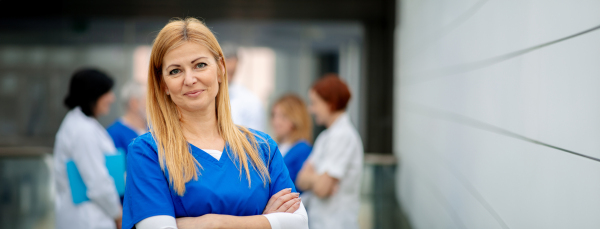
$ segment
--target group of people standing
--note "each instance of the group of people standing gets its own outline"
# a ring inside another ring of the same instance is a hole
[[[298,95],[289,94],[278,99],[271,108],[271,122],[275,139],[259,130],[262,120],[253,121],[254,113],[263,109],[241,86],[230,84],[237,60],[224,53],[212,32],[198,19],[171,20],[158,34],[152,48],[147,85],[127,84],[121,94],[126,107],[125,114],[106,130],[96,119],[108,113],[115,97],[112,92],[113,80],[103,72],[90,69],[78,71],[73,75],[65,105],[70,109],[57,132],[54,154],[54,166],[56,181],[56,228],[106,228],[169,229],[204,228],[310,228],[358,228],[360,178],[362,170],[363,147],[360,137],[345,111],[352,94],[346,85],[337,75],[327,75],[315,82],[308,93],[309,101],[308,107]],[[126,182],[124,195],[121,201],[105,164],[105,155],[115,153],[120,149],[126,154]],[[72,202],[66,165],[69,160],[75,163],[87,188],[88,201],[76,204]],[[313,123],[311,113],[315,123],[326,127],[312,145]]]

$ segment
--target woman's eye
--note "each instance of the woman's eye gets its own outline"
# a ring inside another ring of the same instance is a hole
[[[205,63],[199,63],[195,66],[198,68],[203,68],[207,66],[207,64]]]
[[[180,73],[180,70],[178,69],[174,69],[170,71],[169,74],[172,75]]]

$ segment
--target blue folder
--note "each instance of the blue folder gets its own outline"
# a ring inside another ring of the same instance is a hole
[[[117,154],[105,156],[106,160],[106,166],[108,170],[109,175],[113,178],[115,185],[119,195],[123,196],[125,189],[125,170],[126,172],[125,164],[125,155],[120,149]],[[66,167],[73,201],[76,205],[89,200],[87,196],[87,189],[79,172],[73,160],[67,162]]]

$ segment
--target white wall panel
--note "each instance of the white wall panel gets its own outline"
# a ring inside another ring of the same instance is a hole
[[[600,224],[600,218],[591,216],[600,214],[600,198],[596,197],[600,186],[600,167],[597,162],[568,154],[560,151],[509,137],[423,114],[417,109],[407,108],[400,114],[405,127],[401,133],[403,140],[399,150],[403,168],[400,173],[405,172],[409,177],[401,175],[400,194],[402,201],[407,200],[411,204],[403,206],[412,221],[435,221],[438,216],[421,209],[416,216],[411,214],[414,207],[422,208],[422,204],[428,206],[432,203],[417,201],[421,199],[437,200],[441,206],[450,203],[449,207],[464,225],[464,228],[502,228],[492,214],[475,195],[479,194],[510,228],[592,228]],[[419,186],[431,186],[445,198],[441,199],[434,193],[419,191]],[[403,195],[404,190],[411,194],[419,193],[419,197]],[[412,182],[402,182],[403,178]],[[474,193],[467,189],[473,187]],[[428,199],[421,195],[429,195]]]
[[[492,58],[572,35],[600,25],[600,1],[487,0],[475,1],[433,1],[399,0],[399,22],[397,34],[395,93],[395,149],[401,164],[398,177],[398,197],[414,228],[600,228],[600,162],[566,152],[570,151],[600,159],[600,36],[600,29],[500,61],[485,61]],[[553,148],[548,145],[563,148],[567,151]]]

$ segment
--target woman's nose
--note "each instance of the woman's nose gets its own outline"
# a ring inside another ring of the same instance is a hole
[[[187,71],[185,74],[184,83],[186,86],[190,86],[196,83],[197,81],[197,79],[193,71]]]

